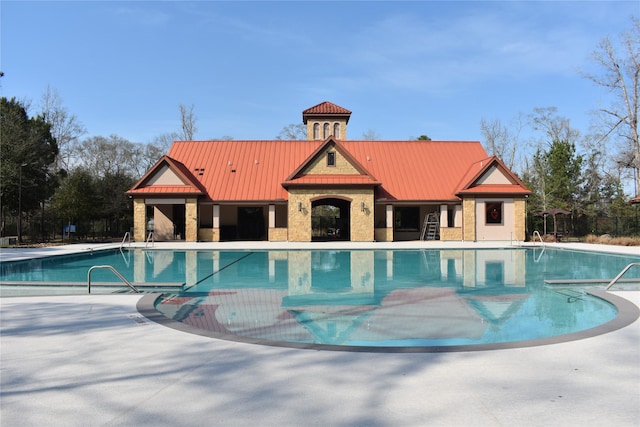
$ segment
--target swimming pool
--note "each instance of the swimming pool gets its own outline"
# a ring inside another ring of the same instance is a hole
[[[91,255],[59,257],[1,264],[0,281],[13,283],[39,281],[86,284],[87,269],[94,265],[112,265],[131,282],[175,286],[172,292],[144,297],[138,307],[145,316],[178,329],[214,337],[267,344],[309,348],[354,349],[435,349],[441,351],[544,344],[602,333],[620,326],[620,308],[637,313],[637,307],[628,307],[620,297],[587,294],[576,281],[599,278],[605,280],[613,277],[628,264],[640,261],[637,257],[564,250],[516,248],[512,249],[356,250],[197,251],[141,250],[96,252]],[[95,271],[94,282],[118,281],[109,271]],[[640,274],[636,269],[624,277],[638,278]]]

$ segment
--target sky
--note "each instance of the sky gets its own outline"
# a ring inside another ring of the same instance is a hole
[[[520,114],[531,114],[536,107],[557,107],[559,115],[569,118],[573,127],[588,132],[590,113],[605,104],[608,95],[578,72],[598,70],[590,59],[600,40],[608,36],[615,40],[622,30],[631,28],[631,15],[640,15],[637,1],[281,1],[5,1],[0,2],[0,69],[5,73],[0,82],[0,96],[31,101],[35,107],[48,87],[58,93],[64,107],[88,129],[85,137],[117,135],[133,142],[149,142],[159,135],[180,130],[179,104],[192,105],[197,119],[195,139],[274,139],[286,125],[302,123],[301,111],[327,100],[352,111],[347,138],[359,139],[372,130],[379,140],[408,139],[426,135],[435,140],[483,140],[479,121],[498,119],[506,123]]]

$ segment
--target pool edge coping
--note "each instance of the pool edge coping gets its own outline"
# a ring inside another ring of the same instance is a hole
[[[603,290],[584,291],[590,295],[603,300],[615,306],[618,312],[614,318],[604,324],[591,328],[558,336],[501,343],[443,346],[408,346],[404,347],[382,346],[364,346],[303,343],[259,339],[230,334],[225,334],[201,329],[176,321],[165,316],[155,308],[155,303],[163,294],[153,293],[147,294],[138,300],[136,308],[139,313],[149,320],[166,327],[183,332],[210,338],[227,341],[275,347],[322,351],[361,352],[372,353],[447,353],[515,349],[565,343],[594,337],[615,331],[630,325],[640,318],[640,308],[630,301],[624,298]]]

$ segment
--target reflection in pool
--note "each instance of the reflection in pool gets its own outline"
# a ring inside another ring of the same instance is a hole
[[[604,279],[600,287],[629,264],[640,261],[640,257],[555,249],[512,248],[508,249],[359,250],[227,251],[193,250],[146,250],[142,249],[97,251],[85,254],[0,263],[2,291],[20,292],[37,282],[40,290],[55,282],[55,288],[71,287],[86,294],[87,269],[96,265],[111,265],[134,284],[176,290],[159,297],[145,297],[145,315],[174,327],[211,336],[269,343],[402,348],[414,346],[436,346],[440,348],[522,342],[564,336],[589,331],[592,335],[606,332],[600,325],[610,325],[613,318],[619,324],[619,311],[612,303],[583,292],[587,280]],[[96,270],[91,282],[97,287],[111,281],[111,287],[103,286],[108,293],[121,283],[109,270]],[[639,279],[640,269],[629,270],[625,277]]]
[[[548,250],[544,253],[529,249],[496,250],[400,250],[221,252],[197,253],[197,271],[211,271],[175,295],[164,295],[156,301],[155,308],[165,316],[194,330],[221,337],[238,337],[269,342],[307,343],[324,345],[382,347],[439,346],[461,346],[516,342],[560,336],[590,329],[611,321],[618,314],[615,306],[604,300],[587,294],[575,286],[559,287],[545,286],[545,279],[575,279],[613,276],[630,262],[637,261],[632,257],[606,256],[582,252]]]

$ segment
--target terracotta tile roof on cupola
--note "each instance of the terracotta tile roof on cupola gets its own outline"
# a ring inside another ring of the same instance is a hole
[[[307,124],[307,117],[346,117],[347,123],[352,112],[351,111],[332,103],[327,101],[321,103],[307,109],[302,112],[303,119],[303,123]]]

